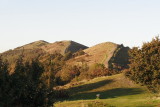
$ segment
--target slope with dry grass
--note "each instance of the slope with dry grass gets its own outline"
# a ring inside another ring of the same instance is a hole
[[[23,53],[25,57],[27,57],[26,59],[36,58],[34,57],[37,56],[44,54],[52,54],[56,52],[61,53],[63,55],[67,52],[69,51],[74,52],[75,52],[81,49],[85,49],[88,48],[88,47],[78,43],[71,41],[61,41],[53,43],[49,43],[45,41],[41,40],[40,41],[36,41],[25,45],[23,46],[18,47],[12,50],[9,50],[3,53],[0,54],[4,57],[4,59],[10,60],[8,61],[10,62],[14,62],[17,57]]]
[[[68,52],[70,51],[72,52],[76,52],[81,49],[85,49],[88,48],[88,47],[78,43],[71,41],[61,41],[53,43],[49,43],[45,41],[41,40],[40,41],[36,41],[22,46],[16,48],[12,50],[9,50],[5,52],[0,54],[1,56],[2,54],[3,59],[7,59],[10,65],[11,65],[11,69],[14,69],[15,62],[19,56],[23,54],[25,62],[26,60],[29,61],[32,59],[39,58],[40,58],[40,56],[46,56],[50,54],[54,54],[55,52],[60,53],[63,55]],[[42,57],[44,58],[46,57]],[[44,60],[46,59],[42,59]]]
[[[88,48],[88,47],[81,44],[77,43],[73,41],[60,41],[53,43],[43,46],[42,49],[48,53],[56,53],[54,52],[61,53],[63,56],[66,52],[70,52],[69,51],[74,53],[75,52],[76,52],[81,49],[85,49]]]
[[[78,65],[82,63],[83,62],[88,64],[89,66],[94,64],[97,63],[104,64],[107,68],[111,67],[114,62],[116,65],[125,66],[128,64],[128,52],[129,48],[127,47],[122,46],[124,45],[120,45],[110,42],[104,42],[106,43],[102,43],[89,48],[84,50],[85,54],[80,56],[75,57],[75,58],[68,61],[68,64],[72,64],[70,65],[76,64]]]

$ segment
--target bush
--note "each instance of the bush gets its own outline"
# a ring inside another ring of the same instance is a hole
[[[93,65],[90,67],[90,68],[88,73],[91,79],[92,78],[104,76],[111,75],[111,71],[110,73],[109,69],[106,68],[104,64],[101,64],[97,63]]]
[[[75,66],[65,66],[62,70],[60,74],[60,77],[64,84],[68,83],[69,82],[74,78],[80,75],[80,68],[78,66],[74,65]]]
[[[140,83],[147,86],[147,87],[153,91],[158,91],[160,87],[160,41],[159,37],[155,37],[157,38],[152,38],[154,39],[150,42],[146,43],[143,44],[142,48],[135,47],[132,49],[131,49],[129,53],[130,57],[130,60],[129,71],[124,74],[133,80],[138,83]]]

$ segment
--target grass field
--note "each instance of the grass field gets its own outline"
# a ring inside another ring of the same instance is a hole
[[[71,97],[61,102],[57,102],[55,105],[55,107],[160,107],[160,97],[156,94],[150,93],[147,89],[146,87],[135,84],[131,81],[124,77],[123,74],[119,74],[117,75],[105,77],[101,77],[93,79],[94,80],[87,81],[79,85],[74,86],[68,89],[71,95]],[[98,98],[95,96],[100,93],[100,97]]]

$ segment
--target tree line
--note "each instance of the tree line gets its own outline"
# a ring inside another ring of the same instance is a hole
[[[17,60],[15,66],[14,71],[13,73],[9,72],[9,65],[7,61],[3,61],[1,57],[0,58],[0,106],[5,107],[16,107],[14,106],[23,107],[47,107],[53,105],[56,99],[55,95],[57,94],[53,89],[53,85],[49,84],[49,85],[45,83],[46,78],[48,78],[45,74],[49,72],[50,71],[45,71],[44,66],[40,63],[38,59],[31,60],[30,62],[25,62],[24,64],[23,57],[24,56],[20,56]]]

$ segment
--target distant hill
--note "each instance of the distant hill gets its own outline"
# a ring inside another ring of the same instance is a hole
[[[40,41],[37,41],[27,44],[26,45],[15,48],[15,50],[19,50],[24,48],[25,49],[32,49],[41,48],[41,47],[46,45],[49,44],[51,44],[47,42],[42,40],[38,40]]]
[[[47,55],[52,54],[56,52],[61,54],[63,55],[67,52],[69,51],[74,52],[76,52],[81,49],[87,49],[88,47],[81,44],[77,43],[73,41],[60,41],[53,43],[49,43],[45,41],[41,40],[40,41],[36,41],[22,46],[16,48],[12,50],[9,50],[5,52],[0,54],[1,56],[2,54],[3,59],[7,59],[13,68],[14,68],[14,65],[16,60],[19,56],[23,54],[24,58],[24,60],[28,60],[33,59],[38,57]]]
[[[81,49],[84,50],[82,49],[87,49],[88,47],[81,44],[77,43],[73,41],[59,41],[57,42],[45,45],[41,47],[44,51],[51,54],[52,53],[56,53],[54,52],[61,53],[63,56],[66,52],[70,52],[69,51],[73,53],[76,52]]]
[[[11,64],[15,63],[16,59],[23,53],[25,61],[26,60],[28,60],[33,59],[37,57],[43,56],[55,53],[59,53],[63,55],[68,52],[70,51],[70,52],[74,53],[80,50],[80,49],[84,51],[86,53],[83,55],[77,56],[67,61],[67,64],[73,64],[71,65],[80,64],[83,62],[87,63],[89,66],[96,63],[104,64],[107,68],[111,68],[118,69],[126,67],[128,63],[128,52],[129,48],[122,45],[120,45],[110,42],[101,43],[89,48],[88,47],[81,44],[77,43],[73,41],[58,41],[53,43],[49,43],[45,41],[41,40],[40,41],[36,41],[16,48],[12,50],[7,51],[1,54],[3,57],[3,58],[8,60],[10,64]]]
[[[88,47],[81,44],[77,43],[73,41],[60,41],[53,43],[49,43],[45,41],[41,40],[40,41],[36,41],[25,45],[23,46],[18,47],[12,50],[9,50],[3,53],[0,54],[7,59],[9,58],[7,57],[14,57],[19,56],[23,51],[24,56],[26,56],[30,54],[33,54],[37,56],[36,54],[40,54],[44,53],[42,54],[48,53],[46,54],[51,54],[56,53],[54,52],[61,53],[63,56],[66,52],[70,52],[69,51],[74,53],[75,52],[76,52],[81,49],[84,50],[82,49],[87,49]]]
[[[80,64],[82,61],[88,64],[89,65],[96,64],[94,63],[99,63],[103,64],[108,68],[113,68],[115,66],[119,67],[123,67],[127,66],[128,62],[128,53],[129,47],[124,47],[123,45],[119,45],[111,42],[104,42],[106,43],[102,43],[86,49],[84,50],[85,54],[86,55],[83,55],[76,57],[73,59],[72,59],[67,63],[72,64]]]

